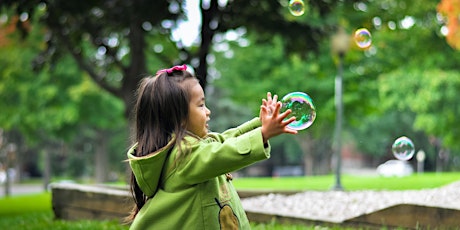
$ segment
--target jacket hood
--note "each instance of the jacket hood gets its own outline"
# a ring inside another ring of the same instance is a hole
[[[137,183],[144,194],[148,197],[150,197],[154,195],[158,189],[163,168],[164,165],[167,159],[169,149],[173,146],[174,141],[170,141],[166,146],[155,152],[149,154],[145,156],[139,157],[133,155],[137,148],[138,144],[134,144],[127,152],[128,161],[131,168],[135,177]]]

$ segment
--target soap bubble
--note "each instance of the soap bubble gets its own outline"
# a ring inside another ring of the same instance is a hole
[[[305,5],[303,1],[301,0],[290,0],[289,5],[289,10],[292,15],[296,16],[300,16],[304,14],[305,10]]]
[[[354,36],[354,40],[358,47],[365,49],[366,48],[370,47],[372,42],[372,38],[371,34],[367,29],[363,28],[356,30]]]
[[[316,112],[315,107],[312,100],[308,94],[301,92],[291,92],[283,97],[280,101],[282,102],[282,106],[280,110],[282,112],[287,111],[285,110],[291,109],[292,113],[285,119],[288,119],[293,116],[295,116],[296,120],[288,125],[289,128],[297,130],[302,130],[310,127],[313,123],[316,117]]]
[[[413,142],[408,138],[404,136],[402,136],[395,140],[395,141],[392,146],[392,150],[393,154],[398,160],[402,160],[406,161],[411,159],[414,155],[415,149]]]

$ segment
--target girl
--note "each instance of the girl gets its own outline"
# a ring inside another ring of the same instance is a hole
[[[266,99],[262,99],[259,117],[220,134],[208,132],[208,123],[211,111],[206,107],[204,92],[197,79],[190,73],[186,71],[186,65],[158,71],[156,76],[143,79],[138,90],[135,108],[136,132],[136,142],[126,154],[132,171],[131,178],[131,190],[135,203],[130,219],[132,229],[249,229],[249,223],[236,191],[231,182],[232,177],[229,173],[270,157],[269,139],[283,133],[297,134],[296,130],[289,129],[287,125],[295,120],[295,117],[285,120],[291,110],[279,114],[281,103],[277,101],[276,95],[272,98],[269,92]]]

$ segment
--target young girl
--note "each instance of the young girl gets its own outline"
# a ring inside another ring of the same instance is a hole
[[[206,107],[204,92],[197,79],[190,73],[186,71],[186,65],[158,71],[156,76],[143,79],[138,90],[135,108],[136,130],[136,142],[127,153],[128,160],[132,170],[131,181],[131,190],[136,204],[130,217],[132,229],[250,229],[249,223],[236,191],[231,182],[232,178],[229,173],[270,157],[269,139],[283,133],[297,134],[296,130],[289,129],[287,125],[295,120],[295,117],[285,120],[291,110],[279,114],[281,103],[277,101],[276,95],[272,98],[269,92],[266,99],[262,100],[259,117],[245,123],[236,128],[230,129],[221,134],[208,132],[208,123],[211,111]]]

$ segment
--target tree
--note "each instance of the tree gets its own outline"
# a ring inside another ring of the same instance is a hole
[[[173,22],[181,17],[180,1],[174,3],[143,1],[93,1],[89,2],[69,1],[2,1],[0,5],[11,19],[17,14],[22,19],[16,21],[15,31],[19,31],[22,38],[31,37],[30,24],[34,25],[36,29],[44,27],[47,35],[41,34],[47,41],[39,46],[46,48],[36,49],[35,55],[42,52],[32,60],[24,58],[22,66],[32,63],[40,78],[33,83],[38,84],[26,93],[28,100],[32,92],[45,96],[40,98],[43,104],[39,106],[22,102],[19,108],[12,99],[12,117],[5,116],[7,120],[13,117],[19,119],[6,121],[6,128],[19,127],[25,135],[34,140],[44,137],[55,138],[59,140],[69,140],[69,135],[74,138],[79,127],[95,128],[100,134],[94,138],[102,140],[93,146],[104,147],[108,140],[104,134],[108,128],[117,125],[123,125],[123,121],[119,119],[117,111],[120,107],[118,101],[108,96],[100,102],[101,88],[124,102],[125,118],[129,116],[134,98],[134,91],[140,79],[147,73],[164,66],[169,66],[177,60],[180,49],[168,40],[172,27],[161,27],[161,23]],[[106,148],[100,148],[95,151],[96,172],[97,182],[105,181],[107,152]],[[146,51],[147,43],[151,46],[152,40],[171,56]],[[45,100],[61,101],[54,98],[64,90],[73,98],[59,97],[68,104],[54,104]],[[58,82],[70,83],[70,85],[46,85],[54,77],[58,77]],[[13,112],[19,109],[26,112],[29,122],[17,121],[25,117]],[[68,66],[75,66],[74,62],[69,65],[68,56],[71,56],[79,68],[71,70]],[[73,83],[61,79],[66,74],[75,77]],[[88,103],[92,104],[80,109],[75,103]],[[101,111],[91,110],[93,106],[108,110]],[[83,77],[88,75],[93,81],[88,83]],[[147,71],[147,61],[156,65],[149,66],[151,71]],[[51,105],[55,106],[54,110],[42,108]],[[89,92],[89,94],[71,94],[77,92]],[[169,10],[158,10],[154,13],[152,9],[165,9],[169,7]],[[11,77],[14,82],[21,78]],[[21,76],[30,76],[33,74],[21,74]],[[82,74],[79,69],[85,71],[86,75]],[[40,111],[33,114],[35,108]],[[83,80],[83,85],[76,85]],[[48,119],[54,114],[55,119]],[[94,88],[94,82],[99,86]],[[63,73],[58,70],[65,69]]]
[[[283,35],[291,41],[284,44],[293,52],[315,50],[317,41],[327,34],[324,30],[328,30],[328,23],[310,26],[306,18],[302,24],[296,21],[287,13],[286,6],[275,2],[262,3],[262,9],[275,12],[268,21],[256,2],[248,1],[230,1],[220,6],[217,0],[199,2],[203,19],[199,47],[187,47],[171,38],[171,33],[184,16],[182,10],[184,1],[159,2],[142,0],[94,1],[87,2],[75,1],[22,1],[4,0],[0,5],[4,9],[11,15],[19,15],[25,19],[15,23],[24,38],[28,33],[27,24],[36,19],[46,28],[46,49],[33,61],[35,70],[45,70],[48,63],[52,66],[57,65],[59,60],[68,53],[78,65],[100,87],[123,101],[125,106],[125,117],[129,116],[134,101],[133,94],[140,79],[146,74],[160,68],[181,62],[194,64],[201,84],[205,89],[207,82],[207,59],[214,35],[217,31],[221,32],[247,24],[261,32],[261,41],[274,33]],[[332,7],[338,2],[319,1],[312,4],[312,17],[317,23],[322,16],[333,17]],[[312,41],[305,44],[304,39],[297,36],[299,32]],[[154,47],[155,52],[148,52]],[[286,21],[286,16],[291,19]]]
[[[163,1],[131,0],[105,1],[101,0],[82,3],[81,1],[53,1],[41,2],[40,0],[24,1],[4,0],[1,6],[13,10],[19,15],[28,14],[30,18],[39,9],[46,11],[39,20],[48,30],[47,50],[37,60],[37,65],[49,60],[54,60],[64,53],[70,53],[81,68],[102,88],[124,101],[128,116],[133,102],[133,91],[136,87],[141,77],[158,69],[179,62],[196,63],[197,74],[204,89],[207,83],[207,58],[214,35],[217,31],[222,32],[245,25],[251,28],[255,28],[267,37],[274,33],[284,35],[288,40],[285,45],[292,46],[291,51],[301,51],[316,50],[318,40],[326,35],[324,30],[328,28],[321,25],[317,26],[286,20],[287,11],[285,6],[274,1],[264,2],[259,5],[252,1],[230,1],[220,6],[217,0],[205,1],[199,1],[202,15],[201,41],[197,49],[183,46],[178,40],[176,44],[171,39],[171,32],[184,17],[182,0],[167,2]],[[334,4],[338,2],[315,1],[310,8],[315,13],[310,15],[317,21],[322,17],[331,17]],[[161,46],[162,52],[147,52],[153,44]],[[19,21],[17,26],[26,34],[23,23]],[[267,18],[265,12],[272,12],[271,17]],[[199,62],[192,62],[195,58]],[[309,42],[304,41],[309,38]]]
[[[403,89],[412,87],[404,82],[408,77],[422,81],[421,73],[428,72],[437,76],[447,70],[453,77],[458,71],[459,54],[454,51],[443,41],[444,37],[441,32],[442,23],[437,19],[436,12],[437,1],[426,0],[422,3],[393,1],[371,2],[363,1],[351,6],[339,3],[333,11],[338,15],[333,23],[325,24],[324,28],[337,23],[343,25],[351,36],[354,30],[364,27],[371,31],[373,41],[370,49],[362,49],[352,44],[345,58],[344,87],[345,117],[345,132],[350,134],[351,140],[355,141],[362,152],[378,157],[391,157],[389,148],[395,139],[404,133],[417,141],[418,147],[430,147],[427,140],[432,135],[455,135],[455,130],[446,129],[445,124],[439,126],[439,130],[421,128],[420,124],[415,125],[414,121],[429,110],[410,110],[409,102],[404,104],[409,107],[400,108],[395,105],[400,101],[408,100],[412,95]],[[242,37],[226,45],[216,45],[222,55],[217,57],[217,69],[221,72],[215,84],[229,91],[228,95],[240,103],[249,105],[250,108],[257,108],[250,98],[260,98],[266,90],[274,91],[281,95],[293,90],[302,90],[311,94],[317,106],[318,112],[317,122],[306,132],[315,132],[315,140],[322,138],[331,138],[331,133],[334,115],[333,86],[334,67],[329,50],[329,45],[323,36],[317,44],[317,52],[308,52],[296,56],[289,52],[284,44],[291,42],[283,36],[278,37],[272,33],[270,39],[259,36],[259,31],[253,27],[245,27],[233,30]],[[398,77],[392,78],[398,86],[391,90],[402,90],[397,93],[390,90],[384,94],[382,80],[397,72],[403,80],[397,81]],[[389,102],[383,95],[394,95],[400,96],[400,100],[392,100],[389,106],[381,106]],[[446,113],[459,114],[454,111],[449,112],[444,108],[433,117],[443,118]],[[448,103],[450,97],[443,96],[438,102]],[[453,78],[444,79],[456,88]],[[430,97],[437,97],[438,92],[430,92]],[[312,19],[309,15],[303,18],[299,17],[300,23],[305,18]],[[418,3],[421,7],[409,7]],[[449,125],[457,124],[452,120]],[[324,141],[330,145],[331,141]]]
[[[183,1],[155,2],[138,0],[96,1],[85,2],[67,1],[48,1],[45,5],[36,1],[17,1],[5,0],[0,5],[30,20],[40,9],[43,13],[40,22],[47,27],[47,49],[35,60],[36,68],[69,53],[93,81],[124,102],[126,117],[130,113],[133,100],[133,91],[142,76],[157,69],[181,62],[192,63],[203,87],[216,76],[209,77],[207,72],[231,79],[229,93],[220,93],[225,96],[229,95],[243,103],[262,97],[266,90],[275,88],[280,96],[294,89],[309,92],[318,106],[318,118],[314,125],[318,127],[311,139],[322,138],[319,142],[326,146],[330,144],[334,113],[333,80],[336,70],[330,55],[329,38],[339,24],[351,34],[356,28],[367,27],[373,34],[373,46],[366,51],[354,47],[346,54],[344,75],[346,131],[352,130],[366,122],[361,122],[368,116],[383,116],[387,111],[381,108],[380,87],[378,79],[386,73],[399,69],[401,65],[424,66],[426,70],[435,67],[454,74],[458,69],[458,54],[453,53],[445,43],[441,42],[444,38],[439,29],[443,26],[436,16],[437,1],[431,0],[401,2],[396,0],[378,1],[308,1],[309,11],[302,17],[291,16],[286,7],[287,1],[228,1],[223,3],[216,0],[200,1],[202,20],[200,42],[189,48],[171,38],[172,31],[183,18],[182,9]],[[233,63],[226,59],[218,58],[226,63],[216,65],[217,71],[212,64],[211,48],[214,42],[226,40],[226,31],[247,34],[250,46],[259,45],[253,49],[239,49],[238,46],[248,46],[247,40],[240,42],[225,54],[241,60]],[[27,20],[17,22],[26,35]],[[252,108],[256,108],[255,104],[248,104]],[[234,78],[243,75],[245,79]],[[406,68],[411,71],[415,68]]]
[[[369,114],[365,117],[355,114],[349,124],[357,127],[354,132],[358,140],[366,139],[358,142],[362,146],[369,145],[362,150],[381,156],[391,156],[390,146],[395,139],[404,133],[412,138],[417,148],[424,149],[431,156],[437,155],[431,151],[435,147],[429,142],[430,137],[445,139],[446,136],[455,135],[455,129],[447,128],[446,123],[455,126],[457,121],[453,120],[445,121],[445,116],[450,113],[457,113],[443,107],[437,108],[436,112],[426,108],[414,107],[421,104],[429,105],[428,101],[436,101],[434,105],[451,103],[450,96],[444,95],[446,88],[441,88],[434,85],[434,81],[444,81],[441,85],[445,84],[458,89],[454,75],[458,77],[459,69],[457,64],[460,60],[460,55],[445,43],[442,31],[443,22],[439,20],[436,10],[438,2],[429,0],[415,3],[411,2],[385,1],[360,7],[368,19],[368,24],[362,24],[372,32],[372,46],[368,49],[361,52],[352,52],[347,61],[353,61],[349,68],[355,76],[353,82],[354,90],[363,91],[363,96],[355,98],[352,103],[356,104],[366,100],[370,106],[366,110],[358,112]],[[457,147],[445,140],[443,148],[456,149]],[[445,129],[428,128],[428,124]],[[428,90],[423,90],[423,97],[419,94],[423,88]],[[417,3],[420,7],[409,7]],[[382,7],[385,13],[380,13]]]
[[[126,117],[128,117],[134,102],[133,93],[137,86],[140,79],[147,74],[179,62],[189,63],[192,58],[199,58],[197,74],[201,79],[202,84],[206,85],[206,56],[215,30],[209,29],[209,24],[203,23],[201,45],[198,50],[194,53],[179,43],[171,42],[171,32],[177,24],[177,20],[183,18],[182,4],[181,0],[170,2],[164,1],[130,0],[108,1],[99,0],[86,2],[76,1],[51,1],[43,2],[39,0],[29,1],[15,1],[7,0],[2,2],[1,6],[14,11],[19,15],[29,15],[29,19],[39,11],[45,11],[41,14],[40,21],[47,29],[47,49],[34,61],[38,69],[43,63],[56,61],[61,56],[67,53],[73,57],[80,68],[86,72],[100,87],[118,98],[122,99],[126,106]],[[203,9],[203,22],[211,21],[217,9],[217,1],[211,1],[208,9]],[[25,23],[18,21],[18,28],[26,35]],[[158,53],[150,51],[154,45],[161,47]]]
[[[32,70],[31,63],[40,47],[44,46],[42,38],[44,30],[38,25],[28,27],[29,36],[25,39],[15,39],[17,35],[12,29],[4,38],[4,42],[0,47],[0,95],[5,99],[0,102],[2,109],[0,116],[0,125],[9,131],[22,134],[13,140],[20,146],[19,154],[26,155],[30,157],[20,157],[23,165],[32,164],[38,153],[34,148],[40,144],[47,154],[51,152],[58,152],[52,148],[61,148],[63,141],[70,142],[78,137],[85,136],[85,132],[81,132],[82,129],[89,130],[107,131],[124,127],[125,121],[123,117],[123,104],[108,93],[100,92],[99,88],[81,71],[77,67],[71,58],[64,56],[53,65],[44,65],[43,70],[37,73]],[[95,151],[91,156],[99,166],[105,162],[97,159],[106,157],[107,151]],[[103,175],[107,167],[96,167],[96,175]],[[104,146],[109,140],[97,141],[94,146]],[[69,151],[64,151],[58,154],[64,156],[66,152],[73,152],[72,147]],[[13,21],[9,24],[5,24],[5,28],[11,28]],[[100,176],[98,181],[105,181],[104,177]],[[86,168],[81,166],[78,170],[82,171]],[[99,138],[106,138],[106,135],[100,135]],[[69,142],[66,146],[72,146]]]
[[[380,83],[381,97],[385,99],[384,107],[390,107],[397,110],[407,110],[415,113],[414,122],[413,124],[415,129],[420,130],[439,138],[443,141],[443,145],[455,150],[460,151],[460,145],[457,140],[458,135],[460,135],[460,119],[457,117],[460,112],[460,107],[457,102],[458,94],[460,87],[460,78],[458,72],[452,72],[435,69],[428,70],[412,69],[407,69],[403,68],[381,76]],[[412,96],[403,96],[408,93]]]
[[[210,82],[220,90],[209,91],[211,98],[215,98],[213,92],[219,92],[217,96],[232,98],[242,109],[250,111],[253,115],[257,115],[260,102],[267,92],[272,92],[281,98],[288,93],[295,91],[305,92],[311,96],[317,108],[317,119],[313,125],[296,136],[288,136],[282,137],[284,141],[273,141],[274,156],[272,160],[280,160],[279,154],[286,155],[285,157],[296,159],[298,152],[292,150],[291,145],[296,144],[303,149],[303,162],[305,174],[321,174],[328,173],[330,168],[330,158],[332,154],[331,143],[334,116],[333,101],[330,100],[333,96],[333,76],[336,70],[327,66],[333,65],[331,57],[312,53],[303,60],[300,55],[286,52],[282,36],[275,36],[270,40],[263,43],[252,43],[258,38],[254,32],[248,31],[244,33],[238,30],[233,33],[240,33],[240,37],[230,42],[225,41],[216,44],[216,57],[215,68],[219,70],[217,78]],[[329,54],[323,40],[320,53]],[[282,151],[290,147],[291,151]]]

